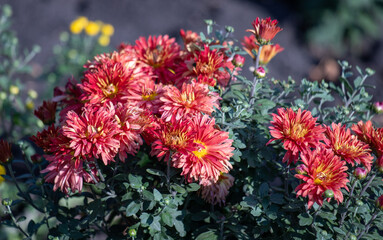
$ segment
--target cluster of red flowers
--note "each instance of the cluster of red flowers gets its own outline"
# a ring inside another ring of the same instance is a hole
[[[216,127],[215,120],[211,115],[214,110],[220,108],[219,94],[208,87],[218,85],[224,89],[240,69],[236,62],[243,63],[244,59],[238,55],[231,58],[227,57],[225,48],[215,48],[203,43],[195,32],[180,30],[183,41],[183,47],[167,36],[152,36],[139,38],[134,45],[121,44],[119,51],[98,56],[84,66],[86,70],[79,84],[70,79],[64,89],[55,88],[53,102],[47,102],[34,113],[44,122],[51,126],[31,138],[35,143],[44,149],[49,165],[43,172],[47,173],[46,180],[54,183],[54,190],[60,189],[65,193],[81,191],[84,182],[93,183],[99,180],[97,158],[107,165],[119,158],[123,163],[131,155],[135,155],[144,141],[152,147],[151,155],[162,159],[173,167],[181,169],[183,175],[188,182],[196,181],[206,187],[216,184],[222,184],[220,180],[232,167],[229,161],[234,149],[229,134]],[[58,123],[55,123],[56,106],[60,109]],[[211,201],[219,203],[225,200],[220,198]],[[225,47],[229,43],[222,43]],[[230,187],[230,183],[223,184]]]
[[[296,188],[297,196],[308,197],[308,208],[311,208],[314,203],[323,204],[324,194],[326,190],[331,190],[334,194],[334,198],[338,203],[343,201],[343,195],[340,189],[344,187],[347,191],[348,174],[345,172],[348,170],[347,163],[353,167],[357,164],[365,167],[367,171],[371,170],[373,157],[371,154],[373,148],[378,158],[377,162],[378,167],[383,158],[383,129],[374,130],[370,121],[365,124],[361,122],[352,126],[352,130],[356,133],[357,137],[350,132],[350,130],[340,124],[331,123],[331,126],[318,125],[317,119],[312,117],[311,112],[299,109],[296,113],[291,109],[287,109],[279,108],[277,114],[272,114],[273,118],[270,128],[270,132],[273,138],[268,143],[277,140],[282,140],[284,147],[287,151],[283,159],[287,164],[296,163],[301,159],[302,165],[297,166],[295,178],[296,177],[304,182]],[[330,197],[326,200],[330,201]]]

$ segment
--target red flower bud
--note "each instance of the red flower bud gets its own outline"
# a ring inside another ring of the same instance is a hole
[[[358,167],[358,168],[355,169],[353,175],[354,173],[354,175],[357,179],[361,180],[365,179],[368,173],[368,171],[366,169]]]

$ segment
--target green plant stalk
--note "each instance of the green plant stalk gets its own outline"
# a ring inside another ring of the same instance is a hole
[[[367,189],[370,185],[376,176],[376,173],[374,173],[368,182],[364,187],[358,196],[358,197],[362,196]]]
[[[256,88],[257,85],[259,80],[257,76],[255,76],[253,80],[253,84],[250,96],[250,108],[252,107],[255,101],[254,97]],[[259,65],[259,61],[262,49],[262,45],[260,45],[259,48],[258,53],[256,59],[255,68],[255,72],[258,69]]]
[[[31,238],[28,233],[25,232],[20,226],[17,222],[9,205],[7,205],[6,208],[7,208],[7,212],[9,213],[16,228],[25,236],[29,239],[31,239]]]
[[[42,213],[44,213],[44,211],[33,203],[32,199],[30,198],[29,194],[23,192],[20,187],[16,179],[12,168],[11,163],[9,163],[8,165],[7,163],[8,169],[8,170],[12,178],[12,179],[16,186],[20,194],[24,199],[28,201],[28,203],[32,205],[34,208]]]
[[[167,177],[166,175],[167,181],[167,189],[168,187],[169,192],[171,192],[170,189],[170,163],[172,155],[172,151],[170,149],[169,156],[167,163]]]
[[[375,210],[374,215],[373,213],[372,217],[366,226],[364,230],[361,231],[357,238],[357,240],[361,239],[362,238],[364,234],[368,232],[371,226],[371,225],[376,218],[379,212],[377,211],[379,210]]]
[[[349,197],[346,203],[345,208],[347,209],[349,207],[353,194],[357,181],[355,180],[352,185]],[[341,219],[339,223],[339,226],[342,226],[344,222],[344,220],[347,214],[347,211],[341,214]]]

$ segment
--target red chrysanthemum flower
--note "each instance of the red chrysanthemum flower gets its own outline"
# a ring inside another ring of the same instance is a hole
[[[383,128],[378,128],[372,132],[372,140],[371,145],[372,145],[377,158],[376,163],[378,167],[378,170],[383,172]]]
[[[74,158],[69,154],[67,155],[58,155],[46,156],[46,159],[51,163],[40,173],[48,173],[45,177],[46,182],[50,182],[54,184],[53,190],[55,191],[60,188],[60,190],[66,194],[80,192],[82,191],[84,181],[88,183],[94,182],[92,177],[83,167],[83,160]],[[97,171],[93,163],[89,163],[89,166],[94,166],[91,170],[93,176],[98,182]]]
[[[101,157],[105,165],[114,160],[114,156],[117,154],[120,144],[118,137],[121,131],[120,127],[115,118],[115,113],[113,105],[109,105],[111,106],[98,108],[90,106],[83,108],[83,113],[80,115],[72,111],[68,112],[65,124],[62,128],[63,130],[63,134],[70,139],[70,146],[74,151],[74,157],[81,157],[85,159],[93,157]]]
[[[259,57],[259,63],[262,65],[267,65],[271,59],[275,57],[276,55],[284,50],[279,44],[271,44],[269,45],[264,45],[262,48],[261,53]],[[259,44],[258,46],[257,41],[254,35],[252,35],[249,37],[245,36],[242,42],[243,48],[255,61],[256,57],[253,53],[253,51],[255,51],[257,55],[259,50]]]
[[[102,104],[106,103],[111,102],[115,104],[119,102],[126,103],[126,96],[131,94],[130,93],[133,89],[137,88],[137,83],[132,78],[132,72],[128,72],[121,63],[110,59],[105,59],[96,65],[94,70],[87,72],[82,80],[82,84],[78,86],[80,86],[83,91],[83,95],[80,98],[90,104]]]
[[[44,101],[43,100],[43,104],[38,109],[34,111],[35,116],[37,116],[45,125],[49,125],[55,122],[57,103],[58,102]]]
[[[291,109],[278,108],[278,114],[272,114],[274,120],[270,123],[274,126],[270,126],[270,133],[274,138],[270,140],[267,144],[268,144],[276,140],[282,140],[284,144],[284,147],[287,151],[283,159],[283,162],[288,162],[289,165],[292,162],[296,163],[298,159],[300,153],[304,153],[308,152],[312,148],[316,148],[324,137],[323,132],[326,130],[321,125],[317,125],[316,120],[318,118],[313,118],[310,111],[305,110],[302,112],[300,108],[297,113],[296,113]]]
[[[217,182],[221,173],[227,173],[232,167],[229,161],[231,156],[233,156],[232,140],[228,138],[229,134],[228,132],[221,131],[215,128],[215,120],[210,118],[206,115],[199,114],[191,120],[191,127],[195,132],[193,142],[197,149],[188,152],[187,155],[178,156],[172,159],[173,163],[173,167],[180,168],[182,169],[182,173],[188,182],[192,182],[194,180],[199,181],[199,184],[204,186],[209,185],[213,182]]]
[[[198,33],[189,30],[187,31],[181,29],[180,32],[180,34],[184,44],[184,48],[185,48],[187,52],[193,52],[199,48],[197,47],[199,47],[203,46],[203,42],[202,42],[200,37]]]
[[[8,163],[12,160],[13,156],[11,149],[11,144],[6,141],[7,140],[1,139],[0,142],[0,164],[4,164]]]
[[[192,81],[194,81],[201,84],[206,84],[206,85],[214,87],[217,83],[216,79],[215,78],[201,75],[197,77],[198,78]]]
[[[234,181],[234,177],[228,173],[221,173],[217,182],[206,186],[201,186],[201,187],[198,192],[200,194],[202,199],[213,205],[219,204],[220,206],[225,204],[226,198],[229,192],[229,190],[233,185]]]
[[[156,84],[153,80],[149,79],[145,79],[136,90],[132,95],[128,96],[127,99],[131,102],[133,102],[137,104],[137,106],[146,109],[150,110],[153,114],[155,114],[159,113],[159,108],[162,103],[160,99],[162,96],[164,91],[163,86],[162,84]]]
[[[52,124],[52,125],[40,132],[39,132],[34,136],[30,137],[31,140],[38,146],[43,149],[44,152],[49,154],[54,153],[57,151],[60,144],[58,144],[57,139],[61,139],[60,136],[62,136],[62,132],[61,132],[60,128],[56,127]]]
[[[124,162],[128,154],[134,155],[138,150],[143,143],[140,133],[145,129],[148,124],[143,118],[150,121],[150,118],[146,118],[146,115],[144,110],[135,106],[126,105],[118,104],[116,107],[116,115],[117,121],[120,126],[121,131],[118,137],[120,143],[119,156],[120,160]]]
[[[282,31],[283,29],[277,26],[278,22],[277,20],[271,20],[271,18],[270,17],[265,19],[260,19],[257,17],[255,21],[254,20],[252,24],[254,29],[249,29],[246,31],[253,33],[260,44],[261,43],[262,45],[266,44],[272,40],[278,32]]]
[[[175,78],[175,70],[177,61],[180,55],[180,46],[176,43],[174,38],[169,38],[168,35],[150,36],[146,39],[145,37],[141,37],[137,40],[134,48],[139,62],[143,63],[146,67],[146,71],[156,79],[156,81],[165,84],[174,84]]]
[[[173,86],[167,86],[163,95],[160,99],[163,104],[159,109],[159,111],[162,115],[161,118],[168,122],[174,116],[176,120],[187,117],[190,117],[198,113],[204,113],[210,115],[214,111],[214,107],[219,109],[219,97],[218,93],[212,92],[211,93],[207,85],[193,82],[190,84],[183,84],[182,89],[180,90]]]
[[[193,141],[193,133],[189,119],[181,119],[177,121],[173,118],[168,122],[159,121],[160,124],[159,129],[150,132],[157,138],[152,144],[152,150],[150,154],[153,156],[157,156],[160,160],[165,157],[165,161],[168,161],[171,152],[174,159],[175,154],[179,154],[184,155],[197,149]]]
[[[369,145],[357,139],[357,137],[351,134],[349,129],[346,130],[346,126],[341,126],[340,122],[339,124],[332,123],[331,128],[327,125],[325,134],[327,138],[324,139],[326,145],[334,151],[334,153],[353,166],[354,166],[354,161],[359,164],[363,164],[370,172],[373,156],[370,155],[371,150]]]
[[[366,143],[367,144],[371,144],[372,142],[372,137],[373,133],[375,130],[373,126],[371,121],[368,121],[364,123],[363,121],[359,121],[357,124],[353,124],[351,128],[355,133],[358,137],[358,139]]]
[[[308,197],[308,208],[310,209],[314,203],[321,205],[323,204],[323,195],[326,190],[331,190],[334,194],[334,198],[338,203],[343,201],[343,195],[340,188],[345,188],[348,192],[347,182],[349,182],[347,173],[345,172],[348,168],[345,166],[345,162],[343,161],[330,150],[321,148],[317,148],[316,150],[306,152],[301,155],[303,166],[303,172],[306,174],[296,174],[295,177],[302,180],[304,182],[295,189],[297,196]],[[330,197],[326,200],[330,201]]]
[[[84,105],[80,99],[81,94],[82,96],[82,91],[76,82],[73,78],[70,78],[66,84],[65,89],[61,89],[57,86],[54,90],[54,96],[52,100],[53,102],[57,102],[58,104],[62,109],[59,114],[60,116],[60,122],[64,121],[68,111],[74,111],[80,113],[82,108]]]
[[[194,75],[192,76],[201,76],[199,75],[210,77],[214,77],[214,75],[220,68],[224,66],[224,57],[223,53],[218,51],[217,49],[211,50],[208,45],[205,45],[203,51],[201,51],[197,52],[197,56],[194,58],[194,62],[192,70]]]

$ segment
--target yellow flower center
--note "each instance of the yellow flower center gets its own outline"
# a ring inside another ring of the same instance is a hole
[[[197,157],[201,159],[202,158],[206,155],[207,155],[207,147],[204,143],[197,140],[194,140],[194,142],[199,144],[203,146],[204,147],[199,146],[197,151],[193,151],[193,154]]]
[[[325,173],[321,172],[319,172],[316,177],[314,181],[315,184],[318,185],[323,184],[321,183],[327,179],[327,175]]]
[[[292,137],[295,141],[296,140],[305,136],[308,132],[308,130],[304,124],[300,123],[293,123],[289,131],[288,135]]]
[[[153,68],[157,68],[163,66],[163,59],[162,54],[163,56],[162,50],[163,50],[162,46],[158,46],[160,45],[156,46],[156,49],[152,49],[152,50],[149,49],[147,50],[145,55],[147,60],[147,64],[153,67]]]
[[[151,101],[155,100],[155,99],[158,94],[155,92],[151,92],[153,93],[147,93],[143,95],[142,94],[142,99],[145,101]]]
[[[185,143],[187,139],[186,133],[177,130],[173,132],[167,134],[165,138],[165,144],[168,146],[181,146],[185,145]]]
[[[102,90],[105,97],[112,98],[116,95],[118,91],[117,87],[113,84],[112,83],[108,85],[104,88]]]

